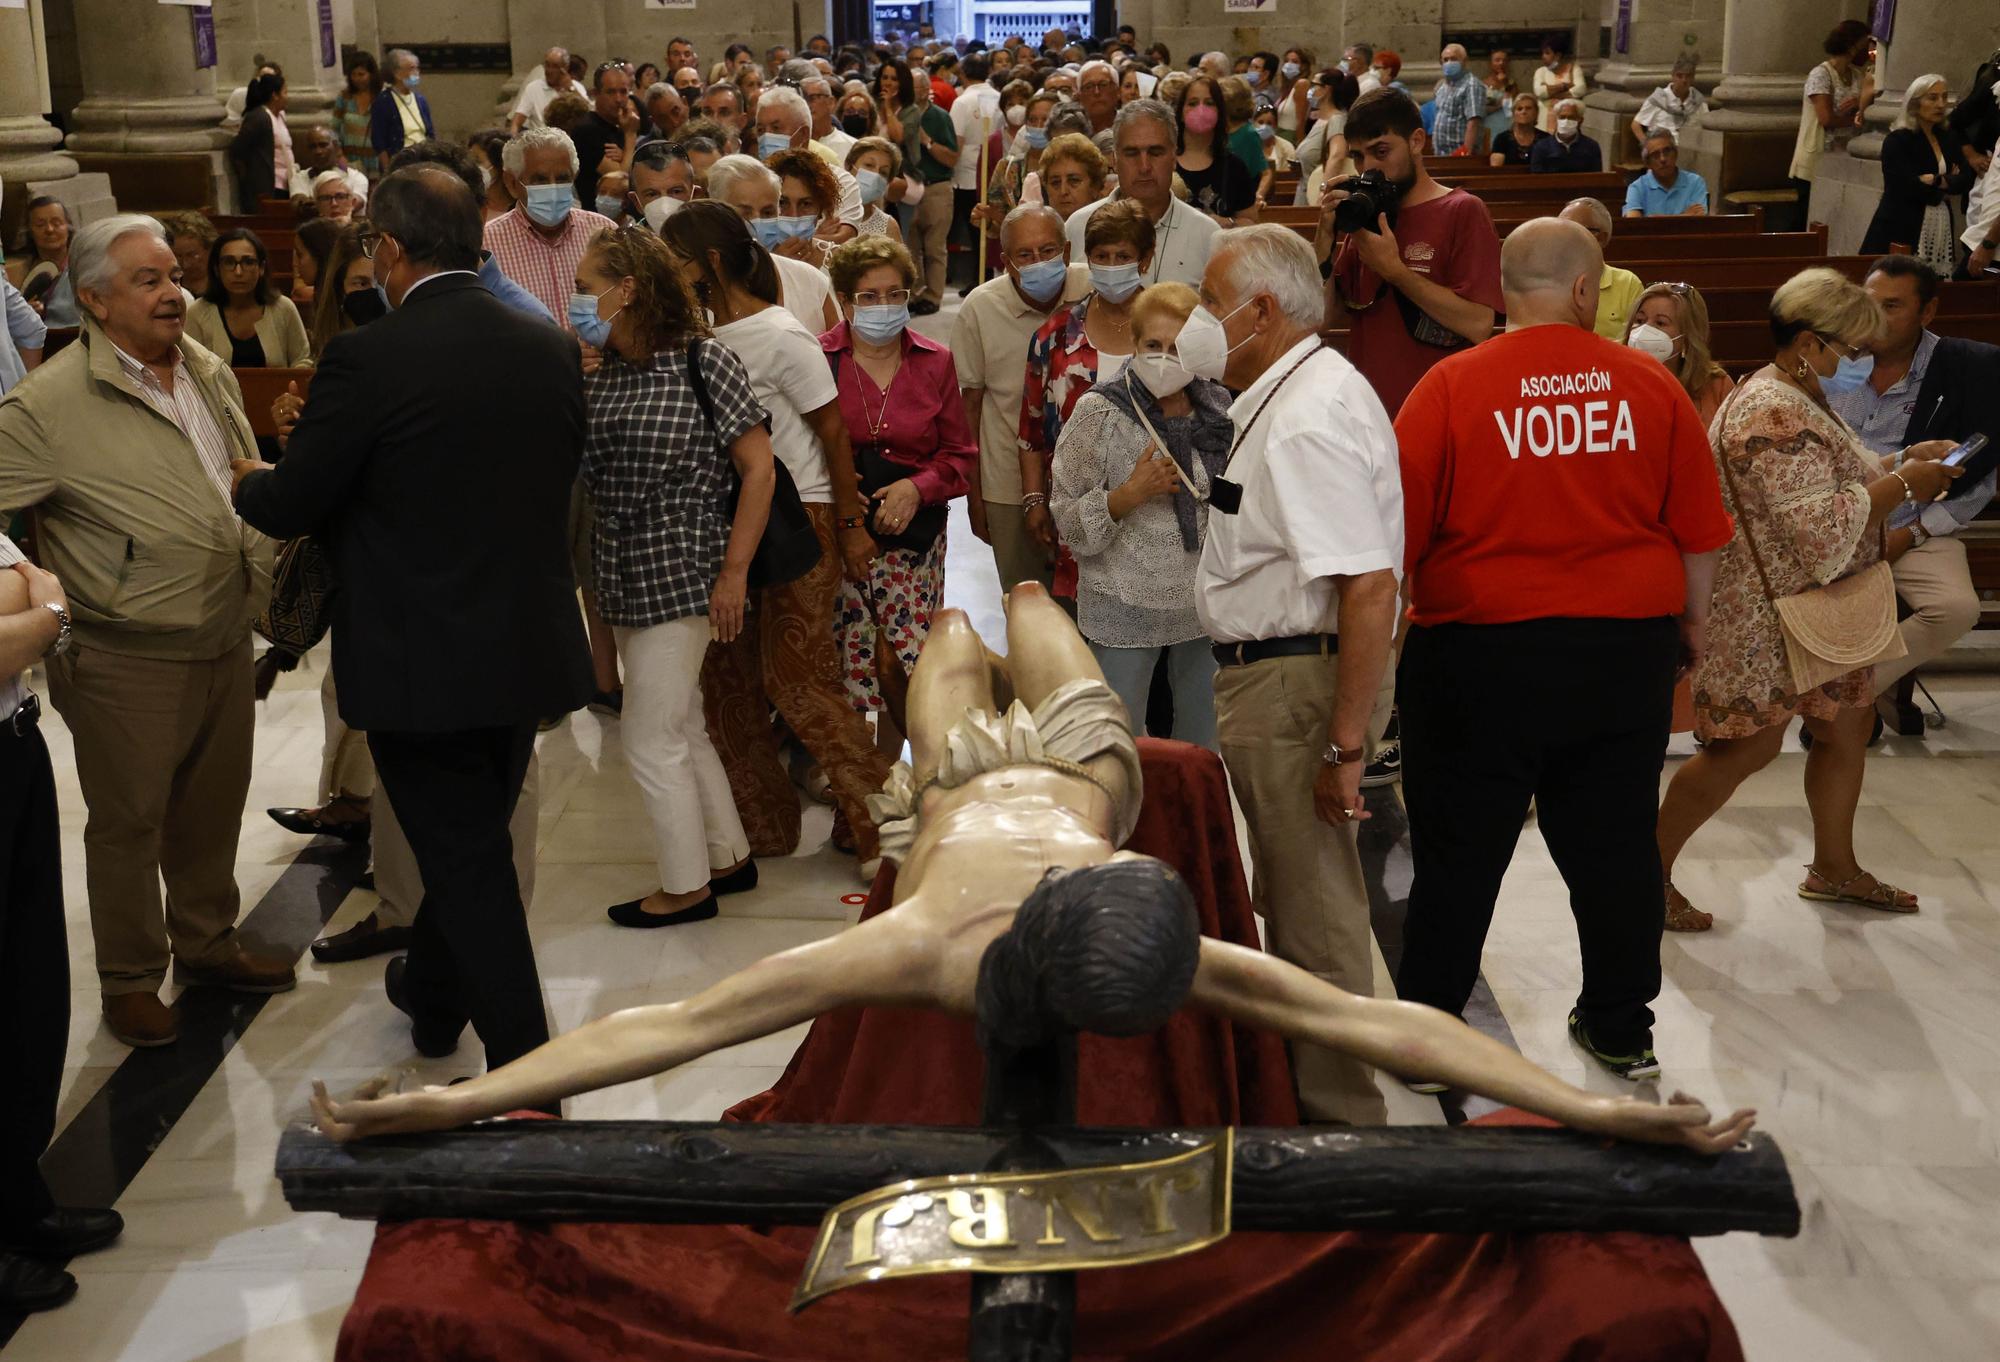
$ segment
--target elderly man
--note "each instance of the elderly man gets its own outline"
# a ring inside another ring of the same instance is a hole
[[[757,102],[755,116],[758,134],[758,151],[760,161],[785,150],[808,150],[826,164],[838,187],[840,199],[830,216],[837,218],[837,224],[819,229],[819,237],[839,244],[856,236],[855,226],[866,216],[857,181],[843,167],[834,153],[811,138],[812,114],[801,92],[784,86],[774,86],[767,89]],[[802,242],[797,244],[800,250],[814,249]]]
[[[297,142],[301,160],[290,180],[293,199],[315,198],[314,187],[319,177],[329,172],[338,172],[352,198],[351,212],[364,212],[369,190],[369,180],[363,172],[347,165],[337,138],[331,129],[323,125],[316,125],[303,130]]]
[[[370,141],[385,174],[390,159],[398,150],[435,136],[435,129],[427,99],[417,91],[421,81],[420,64],[415,54],[406,49],[396,48],[386,53],[382,65],[382,88],[373,102],[370,118]]]
[[[831,158],[831,164],[844,167],[847,154],[857,139],[841,128],[835,119],[837,100],[833,82],[825,75],[815,74],[801,80],[798,91],[806,101],[811,117],[811,137],[815,147]]]
[[[545,54],[539,72],[524,83],[509,118],[509,133],[517,136],[525,126],[544,126],[547,106],[558,95],[574,91],[575,87],[568,68],[570,55],[564,47],[551,47]]]
[[[1630,125],[1636,142],[1642,145],[1653,130],[1663,129],[1679,137],[1689,123],[1707,110],[1705,95],[1692,84],[1699,63],[1693,55],[1682,55],[1674,62],[1668,84],[1657,89],[1645,99]]]
[[[642,145],[635,153],[629,176],[633,199],[643,220],[657,233],[665,220],[695,196],[695,171],[687,150],[680,145],[656,141]]]
[[[571,133],[579,163],[574,182],[578,203],[594,206],[598,198],[598,182],[601,175],[622,172],[637,142],[651,135],[651,128],[632,101],[633,85],[631,72],[621,64],[605,63],[594,72],[592,112]]]
[[[1348,46],[1343,53],[1342,60],[1343,69],[1356,80],[1360,87],[1359,93],[1365,93],[1379,84],[1371,72],[1375,51],[1371,44],[1359,43]]]
[[[977,493],[967,499],[974,532],[991,546],[1003,592],[1026,580],[1049,586],[1053,569],[1048,554],[1026,529],[1017,439],[1029,341],[1054,309],[1091,291],[1087,266],[1066,264],[1067,246],[1059,213],[1043,205],[1022,205],[1009,213],[999,229],[1004,272],[968,292],[957,315],[951,341],[969,428],[976,431],[980,450]]]
[[[1674,133],[1659,127],[1647,136],[1643,150],[1647,171],[1628,185],[1623,214],[1628,217],[1663,216],[1701,216],[1709,211],[1709,189],[1704,179],[1696,173],[1678,168],[1678,146]]]
[[[1199,71],[1217,81],[1221,80],[1233,73],[1233,64],[1228,54],[1218,50],[1206,52],[1201,58],[1198,64]]]
[[[185,304],[163,228],[153,218],[119,214],[79,232],[70,258],[84,315],[81,337],[0,402],[0,505],[37,508],[39,557],[66,585],[78,647],[51,662],[51,697],[73,736],[78,777],[89,812],[85,833],[86,878],[106,1027],[125,1044],[158,1047],[176,1039],[179,1015],[158,998],[171,959],[179,981],[269,994],[294,986],[289,962],[246,949],[234,934],[240,903],[234,872],[241,815],[249,783],[254,722],[250,623],[268,589],[270,545],[237,521],[229,502],[229,462],[256,454],[237,383],[225,362],[183,337]]]
[[[1086,62],[1077,75],[1076,97],[1090,115],[1093,138],[1102,138],[1110,133],[1119,108],[1119,76],[1111,65],[1102,61]],[[1109,150],[1109,143],[1100,143],[1100,150]]]
[[[1182,365],[1242,393],[1231,409],[1238,437],[1225,491],[1216,494],[1197,579],[1197,609],[1221,667],[1214,680],[1219,746],[1248,825],[1257,907],[1267,922],[1272,953],[1349,992],[1372,995],[1372,936],[1355,830],[1367,814],[1360,784],[1394,630],[1403,534],[1395,440],[1386,411],[1354,366],[1321,343],[1322,285],[1311,247],[1288,227],[1259,225],[1220,231],[1200,285],[1202,307],[1190,316],[1176,343]],[[1367,1124],[1384,1120],[1385,1107],[1367,1066],[1316,1046],[1295,1045],[1294,1071],[1306,1119]]]
[[[782,185],[778,175],[754,157],[738,154],[720,157],[709,169],[706,179],[706,196],[730,207],[748,222],[776,217]],[[827,272],[816,264],[774,251],[771,256],[778,273],[781,305],[815,336],[831,329],[840,322]]]
[[[1435,89],[1431,140],[1436,156],[1454,156],[1462,154],[1476,157],[1485,155],[1486,131],[1483,121],[1486,110],[1486,87],[1478,74],[1468,67],[1466,47],[1452,42],[1441,50],[1442,75]]]
[[[1158,100],[1140,99],[1120,107],[1113,124],[1113,169],[1120,179],[1118,192],[1074,212],[1065,225],[1072,260],[1085,259],[1084,234],[1092,213],[1115,197],[1137,200],[1154,222],[1156,244],[1151,267],[1143,277],[1143,284],[1167,281],[1198,285],[1209,262],[1209,253],[1220,224],[1173,194],[1177,139],[1173,110]]]
[[[1059,68],[1047,74],[1043,82],[1042,88],[1066,100],[1074,99],[1076,91],[1076,75]]]
[[[745,130],[746,121],[740,92],[734,84],[719,82],[704,89],[696,102],[696,111],[701,118],[714,120],[738,134]]]
[[[1654,828],[1676,675],[1700,659],[1717,552],[1732,536],[1703,422],[1677,379],[1651,356],[1589,334],[1596,312],[1602,257],[1589,233],[1573,222],[1536,218],[1510,233],[1501,256],[1507,334],[1433,367],[1397,416],[1413,623],[1403,650],[1399,690],[1405,751],[1404,788],[1414,866],[1397,988],[1402,998],[1461,1013],[1473,989],[1495,900],[1532,800],[1543,835],[1568,887],[1582,952],[1582,990],[1568,1024],[1575,1043],[1616,1076],[1635,1080],[1656,1074],[1649,1003],[1659,992],[1663,881]],[[1553,721],[1494,727],[1492,715],[1534,710]]]
[[[1597,173],[1603,170],[1602,148],[1597,142],[1581,133],[1583,106],[1577,99],[1562,99],[1555,106],[1554,136],[1536,139],[1529,151],[1529,170],[1535,173]]]
[[[505,145],[502,172],[518,206],[485,224],[484,243],[505,275],[532,294],[568,330],[567,304],[574,287],[575,269],[596,232],[614,227],[612,220],[577,205],[573,186],[578,172],[577,149],[567,134],[553,127],[530,128]]]
[[[657,137],[670,139],[686,124],[689,116],[687,105],[677,91],[670,85],[663,82],[655,82],[646,89],[643,96],[647,112]]]
[[[1627,322],[1644,288],[1642,281],[1631,271],[1612,265],[1606,261],[1600,279],[1597,308],[1593,330],[1607,339],[1622,343],[1627,335]],[[1601,254],[1608,250],[1614,221],[1608,208],[1598,198],[1580,197],[1567,204],[1558,216],[1584,228],[1595,240]]]

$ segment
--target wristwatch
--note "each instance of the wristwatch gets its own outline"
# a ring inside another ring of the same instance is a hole
[[[65,652],[70,646],[72,639],[72,622],[70,614],[64,605],[56,602],[45,602],[41,607],[54,613],[59,623],[58,634],[43,654],[44,658]]]
[[[1329,743],[1321,756],[1323,763],[1336,767],[1361,761],[1365,756],[1365,747],[1343,748],[1333,743]]]

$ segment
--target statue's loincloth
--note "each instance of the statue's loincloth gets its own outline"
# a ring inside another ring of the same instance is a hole
[[[1002,714],[969,709],[947,734],[936,776],[920,788],[908,763],[897,763],[881,792],[869,798],[870,811],[878,825],[881,853],[890,862],[901,865],[920,831],[922,795],[931,784],[952,790],[985,773],[1017,766],[1042,766],[1103,786],[1084,764],[1103,756],[1115,756],[1125,773],[1125,794],[1113,797],[1114,821],[1111,837],[1114,847],[1122,846],[1136,826],[1143,790],[1140,761],[1125,708],[1114,692],[1101,681],[1082,679],[1061,685],[1030,713],[1018,700]]]

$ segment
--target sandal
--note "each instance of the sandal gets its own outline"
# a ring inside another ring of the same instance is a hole
[[[1809,878],[1798,886],[1798,897],[1811,901],[1850,904],[1894,913],[1911,914],[1920,911],[1917,896],[1894,886],[1883,883],[1864,870],[1837,884],[1811,864],[1804,867]],[[1850,887],[1865,879],[1872,882],[1872,888],[1862,892],[1850,892]],[[1815,879],[1822,885],[1832,885],[1831,891],[1810,887]]]
[[[1669,882],[1665,887],[1665,926],[1668,931],[1693,933],[1707,931],[1712,928],[1714,919],[1711,914],[1694,908],[1684,895]]]

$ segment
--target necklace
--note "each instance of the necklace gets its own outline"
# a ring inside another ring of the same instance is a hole
[[[882,431],[887,419],[887,409],[895,381],[900,375],[901,367],[900,358],[886,385],[879,385],[861,362],[858,352],[855,357],[855,368],[865,378],[868,387],[874,388],[880,394],[881,402],[877,411],[871,415],[868,409],[867,388],[857,391],[865,421],[868,425],[870,442],[880,445]]]

